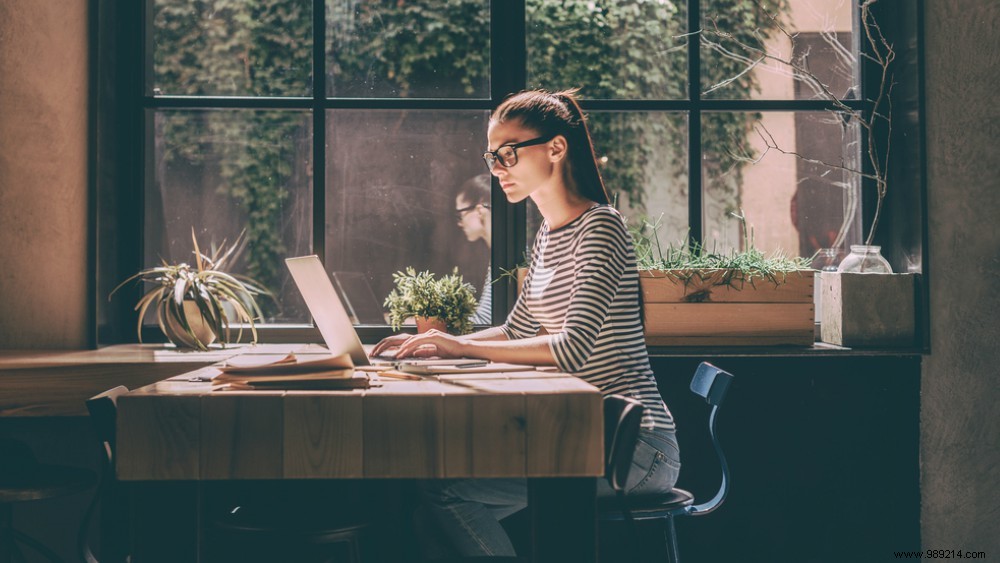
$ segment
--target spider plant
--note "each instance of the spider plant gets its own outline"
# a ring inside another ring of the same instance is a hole
[[[273,296],[266,288],[249,277],[226,272],[225,268],[245,242],[243,231],[228,248],[225,241],[207,255],[201,252],[195,233],[192,228],[194,264],[171,264],[163,260],[160,265],[140,271],[119,284],[109,295],[109,300],[120,288],[133,281],[149,283],[155,286],[141,297],[135,307],[138,312],[137,331],[140,343],[142,324],[145,313],[150,306],[155,306],[158,324],[166,336],[177,345],[204,350],[217,338],[223,346],[231,341],[231,323],[248,324],[252,335],[252,342],[257,342],[255,320],[263,317],[255,298],[260,295]],[[240,325],[236,339],[238,343],[242,338],[244,329]],[[198,330],[203,326],[210,330]]]

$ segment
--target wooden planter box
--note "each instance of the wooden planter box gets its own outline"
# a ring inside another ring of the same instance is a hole
[[[790,273],[785,276],[784,283],[777,285],[766,280],[755,279],[753,284],[734,281],[735,288],[725,284],[726,271],[707,271],[695,274],[685,283],[687,272],[667,271],[640,271],[640,284],[643,298],[646,341],[649,346],[745,346],[790,345],[811,346],[814,342],[814,271],[810,270]]]

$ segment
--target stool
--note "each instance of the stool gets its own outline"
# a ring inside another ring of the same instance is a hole
[[[353,522],[338,522],[314,513],[283,510],[270,503],[257,504],[251,501],[232,508],[218,518],[212,518],[211,532],[219,537],[221,550],[218,560],[238,560],[244,562],[263,561],[296,561],[306,563],[361,563],[360,536],[366,525]]]
[[[13,528],[12,517],[12,507],[14,503],[27,502],[76,494],[90,489],[96,482],[96,475],[90,470],[66,466],[40,464],[25,443],[9,439],[0,439],[0,563],[12,562],[15,553],[24,560],[17,543],[28,546],[51,561],[62,561],[60,557],[49,548],[27,535]]]

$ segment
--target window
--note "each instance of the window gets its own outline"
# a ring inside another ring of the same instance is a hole
[[[203,246],[244,235],[248,241],[236,268],[270,286],[278,299],[266,305],[267,323],[276,329],[310,322],[281,259],[316,252],[344,283],[348,299],[371,313],[392,287],[391,273],[409,266],[442,274],[457,268],[478,290],[520,261],[541,220],[532,204],[511,206],[493,192],[488,236],[457,223],[458,189],[486,172],[480,160],[490,111],[508,94],[526,87],[580,88],[605,180],[617,205],[636,227],[654,223],[661,244],[681,244],[687,238],[722,249],[744,245],[734,212],[744,211],[758,247],[802,256],[858,242],[869,206],[858,175],[843,170],[862,166],[862,133],[817,92],[815,78],[850,108],[865,108],[856,1],[852,0],[604,0],[452,0],[148,0],[139,6],[118,8],[116,41],[136,48],[122,50],[121,74],[139,87],[123,89],[120,117],[142,143],[120,142],[115,150],[118,196],[103,214],[137,236],[109,243],[118,257],[115,268],[99,268],[107,278],[164,260],[186,260],[193,229]],[[501,321],[512,302],[513,290],[494,283],[493,321]],[[372,337],[387,332],[375,313],[358,319]],[[102,319],[129,314],[103,308]],[[756,62],[757,46],[774,57]],[[799,70],[776,62],[783,58],[797,63]],[[144,21],[136,32],[126,24]]]

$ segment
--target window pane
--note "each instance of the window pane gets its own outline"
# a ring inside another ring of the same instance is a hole
[[[379,110],[334,110],[327,112],[328,163],[326,189],[326,263],[329,270],[362,279],[370,288],[378,307],[371,306],[372,299],[362,283],[356,284],[354,292],[345,288],[349,301],[359,300],[358,309],[378,309],[393,287],[392,273],[411,267],[443,275],[457,268],[466,281],[476,286],[477,298],[481,295],[490,262],[490,249],[484,237],[469,238],[456,220],[457,194],[468,180],[482,176],[486,169],[481,157],[486,143],[487,111]],[[483,219],[489,225],[488,212]]]
[[[684,0],[614,0],[599,2],[588,0],[566,0],[559,2],[544,0],[526,0],[527,82],[529,86],[555,90],[581,86],[581,96],[593,99],[679,99],[687,97],[687,62],[686,39],[682,36],[686,31],[686,4]]]
[[[191,233],[193,228],[203,251],[226,240],[231,243],[245,230],[246,248],[232,265],[232,271],[251,276],[275,293],[277,304],[265,298],[259,301],[269,322],[309,322],[309,315],[284,266],[285,257],[308,254],[311,248],[312,202],[311,196],[312,158],[312,130],[310,113],[302,111],[255,111],[243,110],[181,111],[161,110],[146,114],[154,136],[145,200],[145,266],[154,266],[162,259],[185,262],[193,259]]]
[[[255,0],[248,2],[209,0],[153,0],[151,24],[152,72],[147,72],[147,94],[163,95],[258,96],[309,96],[312,76],[312,2],[308,0]]]
[[[633,229],[640,229],[651,243],[656,236],[663,247],[683,241],[688,233],[687,117],[682,113],[654,112],[588,112],[588,120],[601,172],[610,196]],[[528,233],[529,249],[542,219],[533,204],[528,204]],[[637,249],[640,259],[643,254],[642,249]]]
[[[758,2],[746,2],[742,0],[703,0],[701,51],[702,92],[705,98],[726,99],[856,99],[859,86],[859,70],[856,41],[854,34],[854,0],[769,0]]]
[[[488,98],[490,85],[490,37],[489,0],[455,0],[440,2],[425,0],[390,2],[375,0],[327,0],[328,96],[345,97],[406,98]]]
[[[857,244],[861,237],[861,216],[859,212],[860,176],[840,168],[859,169],[859,134],[856,126],[844,123],[839,114],[831,112],[768,112],[756,117],[752,114],[724,113],[705,113],[703,130],[740,130],[740,124],[752,123],[752,128],[742,128],[743,134],[728,138],[705,138],[703,167],[704,181],[704,243],[710,249],[716,244],[720,250],[744,247],[739,222],[731,214],[742,209],[753,232],[755,246],[765,252],[781,250],[787,255],[809,257],[822,248],[836,248],[840,255],[849,244]]]

